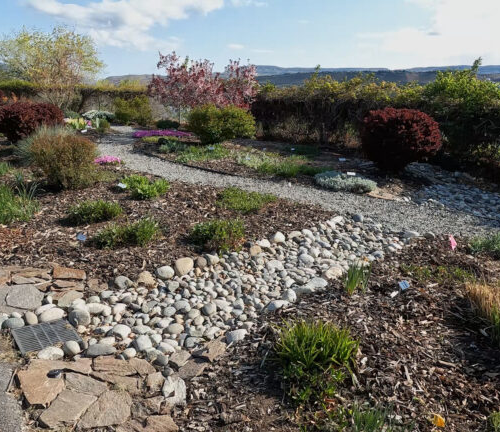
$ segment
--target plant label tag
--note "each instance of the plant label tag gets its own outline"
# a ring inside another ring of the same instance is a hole
[[[76,237],[78,241],[79,241],[83,242],[87,240],[87,236],[83,233],[78,233]]]
[[[450,234],[449,239],[451,250],[455,250],[457,246],[457,243],[452,234],[451,236]]]
[[[390,295],[391,299],[392,298],[396,297],[399,293],[398,291],[393,291]]]
[[[356,176],[356,173],[354,172],[347,172],[347,175],[350,176]]]
[[[81,131],[82,134],[87,133],[87,129],[84,129],[82,130]]]
[[[337,159],[340,161],[338,162],[344,162],[348,159],[342,157]]]
[[[410,286],[409,282],[405,280],[398,282],[398,284],[402,292],[406,291]]]
[[[127,185],[123,183],[119,183],[118,182],[117,187],[123,190],[127,188]]]

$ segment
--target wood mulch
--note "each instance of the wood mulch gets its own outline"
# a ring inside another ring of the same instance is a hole
[[[308,430],[315,430],[311,423],[312,415],[300,414],[287,401],[281,388],[279,373],[262,360],[271,358],[272,342],[275,336],[271,325],[294,319],[327,320],[348,328],[360,342],[356,386],[349,379],[330,402],[330,409],[334,411],[341,406],[368,403],[372,406],[393,407],[393,412],[407,424],[413,421],[416,431],[436,431],[430,420],[435,412],[446,419],[446,431],[485,431],[487,415],[500,408],[500,351],[479,331],[487,326],[475,317],[463,293],[463,283],[452,279],[438,284],[432,280],[417,282],[398,268],[402,263],[423,266],[456,266],[499,283],[498,264],[468,256],[462,251],[450,252],[445,239],[431,241],[425,240],[396,257],[375,265],[368,292],[350,297],[344,294],[340,282],[335,283],[324,292],[302,297],[300,302],[290,309],[268,317],[253,337],[228,350],[227,354],[217,365],[190,384],[191,401],[182,417],[175,419],[183,431],[210,430],[224,432],[273,430],[279,432],[300,431],[300,425],[308,424]],[[401,279],[408,279],[412,286],[405,292],[391,297]]]
[[[175,259],[185,256],[195,256],[202,252],[189,243],[188,236],[193,226],[197,223],[213,219],[243,219],[246,229],[247,240],[258,240],[278,231],[286,232],[311,226],[315,222],[328,220],[333,214],[315,206],[295,203],[281,199],[267,205],[260,212],[244,215],[215,205],[221,190],[213,187],[173,182],[165,196],[158,199],[140,201],[131,199],[129,192],[119,192],[116,187],[118,180],[99,184],[83,190],[69,191],[45,191],[39,196],[40,210],[28,223],[17,222],[8,227],[0,227],[0,265],[46,266],[50,262],[86,270],[88,277],[100,277],[104,280],[119,272],[131,277],[145,269],[150,271],[161,265],[171,264]],[[83,201],[100,199],[118,202],[125,211],[116,223],[134,222],[144,217],[152,216],[158,222],[163,230],[163,236],[146,247],[130,247],[111,250],[100,250],[88,244],[77,240],[77,233],[84,233],[88,239],[110,222],[81,226],[70,226],[64,220],[70,207]],[[118,179],[133,172],[126,170],[112,170]]]

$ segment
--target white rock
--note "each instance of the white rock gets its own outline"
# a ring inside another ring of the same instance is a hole
[[[172,267],[168,266],[163,266],[156,269],[156,273],[159,278],[163,280],[168,280],[174,277],[175,273],[174,269]]]
[[[247,330],[245,329],[238,329],[227,333],[226,336],[226,341],[228,344],[231,343],[236,343],[243,340],[247,334]]]
[[[48,322],[60,319],[64,317],[65,313],[63,309],[57,308],[52,308],[48,310],[39,315],[39,321],[43,323]]]
[[[284,234],[278,231],[270,238],[271,243],[285,243],[286,239]]]
[[[39,359],[48,360],[59,360],[63,358],[64,354],[63,350],[57,347],[48,347],[43,349],[39,352],[37,356]]]
[[[78,354],[82,351],[78,342],[74,341],[68,341],[63,344],[63,348],[62,348],[64,352],[67,356],[72,357]]]

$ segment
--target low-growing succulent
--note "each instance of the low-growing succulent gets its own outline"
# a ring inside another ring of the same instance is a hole
[[[317,184],[323,187],[331,189],[335,191],[342,191],[358,193],[365,193],[370,192],[376,189],[377,185],[374,181],[361,177],[355,176],[351,176],[334,171],[327,171],[315,175],[315,180]]]

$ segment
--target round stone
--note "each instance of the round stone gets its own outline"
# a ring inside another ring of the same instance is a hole
[[[156,273],[159,278],[163,280],[168,280],[174,277],[175,273],[174,269],[172,267],[168,266],[163,266],[156,269]]]
[[[57,347],[47,347],[38,352],[40,353],[36,356],[40,359],[47,360],[59,360],[63,358],[64,354],[63,350]]]
[[[79,343],[75,341],[68,341],[63,344],[63,350],[66,355],[70,357],[72,357],[80,353],[81,349]]]
[[[24,326],[24,320],[21,318],[12,317],[3,321],[2,326],[3,329],[13,329],[20,328]]]
[[[119,336],[122,340],[127,338],[130,334],[132,329],[128,326],[124,324],[118,324],[113,327],[112,332],[113,335]]]
[[[193,269],[194,265],[194,263],[192,259],[188,257],[184,257],[186,258],[181,258],[175,261],[174,268],[176,274],[181,277],[187,274]]]
[[[87,310],[81,309],[73,309],[69,314],[68,319],[71,324],[76,327],[80,325],[86,326],[90,324],[91,317],[90,314]]]
[[[116,348],[114,347],[115,346],[97,343],[96,344],[90,345],[88,349],[86,351],[86,355],[89,357],[97,357],[102,356],[111,355],[116,353]]]
[[[148,335],[139,335],[134,341],[134,345],[137,351],[142,352],[152,348],[152,342]]]
[[[57,308],[54,308],[47,310],[40,315],[39,317],[39,321],[43,323],[61,319],[62,318],[64,317],[65,313],[63,309]]]
[[[245,329],[238,329],[227,333],[226,336],[226,341],[228,344],[232,343],[236,343],[243,340],[247,334],[247,330]]]
[[[168,333],[176,335],[181,333],[184,331],[184,327],[182,324],[176,323],[172,323],[174,324],[170,324],[167,328],[167,331]]]
[[[38,319],[35,313],[29,311],[25,313],[24,318],[25,321],[27,325],[34,325],[38,323]]]
[[[136,357],[137,353],[136,349],[132,347],[125,349],[122,353],[122,354],[126,360]]]
[[[216,313],[217,309],[216,305],[213,303],[208,303],[203,306],[202,311],[204,315],[210,316]]]

